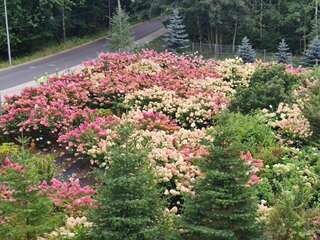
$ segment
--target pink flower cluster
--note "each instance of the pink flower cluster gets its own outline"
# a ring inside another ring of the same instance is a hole
[[[13,191],[9,189],[9,187],[5,184],[0,184],[0,200],[3,201],[9,202],[13,202],[16,200],[13,197]],[[1,222],[1,218],[0,220]]]
[[[67,149],[72,149],[81,154],[85,154],[91,147],[97,144],[102,138],[106,138],[108,135],[112,134],[110,129],[119,123],[120,119],[115,116],[110,116],[106,117],[97,117],[93,119],[89,118],[77,128],[70,131],[62,135],[58,138],[58,142],[67,145]]]
[[[249,152],[241,152],[240,155],[240,159],[244,160],[247,165],[250,166],[250,178],[247,184],[248,186],[252,186],[260,183],[261,180],[259,176],[257,176],[257,174],[263,167],[263,161],[258,159],[254,159],[251,153]]]
[[[128,114],[125,119],[128,119],[128,121],[134,123],[136,127],[143,130],[147,130],[151,131],[156,130],[162,130],[171,133],[180,129],[176,122],[165,115],[157,112],[147,111],[135,111]]]
[[[63,182],[55,178],[51,180],[51,184],[49,184],[45,181],[40,184],[39,187],[40,190],[50,198],[56,206],[61,207],[68,209],[73,212],[77,212],[81,210],[86,208],[90,208],[94,207],[94,202],[93,195],[95,194],[95,190],[87,186],[81,187],[79,179],[71,179],[67,182]]]
[[[17,163],[13,163],[9,158],[5,158],[2,163],[1,167],[0,168],[0,174],[5,174],[5,172],[9,169],[16,171],[18,173],[19,173],[23,172],[24,168],[25,167]]]

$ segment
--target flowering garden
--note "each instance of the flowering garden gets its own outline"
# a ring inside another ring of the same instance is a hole
[[[288,65],[258,62],[244,64],[241,59],[228,59],[224,61],[205,60],[198,56],[180,56],[167,52],[142,51],[138,53],[103,53],[97,60],[84,63],[84,68],[71,74],[49,78],[47,83],[35,88],[27,88],[20,95],[7,98],[0,119],[1,142],[0,155],[0,238],[8,240],[137,239],[188,239],[192,240],[221,239],[272,239],[276,240],[299,239],[320,239],[320,152],[319,148],[320,124],[320,70],[296,68]],[[64,179],[61,167],[57,166],[56,159],[62,155],[66,165],[76,160],[85,161],[90,165],[87,178],[95,179],[90,186],[84,186],[78,178]]]

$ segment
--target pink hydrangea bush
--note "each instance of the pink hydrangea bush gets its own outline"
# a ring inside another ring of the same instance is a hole
[[[155,130],[162,130],[169,133],[172,133],[180,129],[178,125],[175,120],[170,119],[170,117],[158,112],[146,111],[142,111],[136,110],[138,111],[133,111],[128,113],[128,114],[123,117],[122,121],[128,122],[132,124],[137,128],[139,129],[152,131]]]
[[[90,208],[94,207],[94,201],[93,197],[95,193],[95,190],[88,186],[82,187],[80,183],[79,179],[71,179],[67,182],[63,182],[59,180],[54,178],[49,185],[45,180],[39,186],[39,188],[43,194],[44,194],[58,207],[68,210],[71,214],[75,214],[81,212],[81,210]]]
[[[69,131],[62,135],[58,138],[58,142],[66,147],[69,152],[79,154],[86,155],[89,149],[96,145],[103,139],[112,139],[113,133],[112,128],[118,124],[120,120],[117,116],[109,116],[103,117],[87,118],[85,122],[81,123],[79,127]]]

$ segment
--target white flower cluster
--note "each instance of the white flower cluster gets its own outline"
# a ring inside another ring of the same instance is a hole
[[[44,237],[38,237],[37,240],[54,240],[75,239],[77,234],[76,233],[77,230],[85,228],[91,228],[93,225],[93,223],[89,222],[85,216],[81,217],[69,217],[66,219],[65,226],[61,227],[50,233],[45,235]]]
[[[124,103],[127,108],[164,113],[176,120],[181,126],[194,128],[198,127],[207,126],[212,120],[213,116],[222,110],[228,107],[228,100],[223,93],[217,93],[211,92],[210,94],[206,93],[201,93],[201,91],[196,95],[186,98],[178,97],[174,91],[165,91],[158,87],[154,87],[154,88],[142,90],[135,92],[126,96]]]
[[[129,108],[134,109],[164,113],[170,115],[176,112],[177,108],[177,97],[175,91],[170,91],[164,90],[160,87],[156,86],[149,89],[140,90],[127,95],[126,96],[124,101],[124,105]]]
[[[217,68],[217,70],[222,77],[223,75],[223,79],[231,83],[233,87],[233,88],[242,87],[248,87],[250,82],[251,77],[253,74],[255,70],[255,65],[253,64],[248,64],[250,63],[244,64],[242,60],[243,59],[237,58],[233,59],[227,59],[223,61],[222,60]]]
[[[301,109],[298,104],[294,104],[290,105],[284,103],[280,103],[276,112],[272,113],[267,110],[263,110],[268,120],[268,124],[272,127],[278,130],[278,134],[279,133],[281,137],[287,133],[297,138],[309,138],[312,134],[311,127],[309,121],[305,118]]]
[[[130,71],[135,73],[140,74],[154,75],[158,73],[162,70],[161,66],[155,62],[149,59],[142,59],[139,61],[131,64],[126,68]]]

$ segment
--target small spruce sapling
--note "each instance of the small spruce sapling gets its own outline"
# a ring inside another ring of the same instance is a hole
[[[320,60],[320,40],[317,38],[315,38],[310,44],[308,48],[305,52],[304,55],[305,64],[310,66],[314,65],[318,65]]]
[[[172,239],[163,228],[161,224],[164,211],[164,204],[161,199],[161,194],[158,188],[154,172],[147,160],[148,148],[147,139],[143,139],[142,141],[132,136],[132,128],[127,126],[123,126],[118,129],[119,137],[114,144],[109,150],[110,168],[100,176],[101,185],[98,191],[98,208],[94,209],[92,213],[92,219],[95,225],[91,235],[91,240],[111,240],[109,239],[118,240],[128,239],[132,240],[163,239]]]
[[[201,161],[201,167],[204,177],[195,185],[195,196],[190,195],[186,198],[184,211],[182,215],[182,220],[185,227],[185,240],[210,240],[214,239],[225,240],[244,240],[257,239],[261,236],[259,224],[256,221],[258,204],[255,198],[255,193],[253,188],[247,185],[249,180],[248,167],[242,159],[240,159],[239,152],[243,149],[243,145],[233,136],[233,132],[228,129],[228,125],[217,129],[217,134],[215,134],[213,141],[208,143],[209,155]]]
[[[249,39],[246,37],[245,36],[242,40],[241,44],[239,48],[239,56],[243,61],[245,63],[251,63],[255,62],[256,56],[255,50],[253,49]]]
[[[289,51],[289,48],[286,42],[285,43],[285,39],[282,39],[280,43],[279,42],[278,51],[276,54],[277,62],[280,63],[284,64],[288,64],[290,63],[290,59],[291,55]]]
[[[167,49],[173,52],[177,52],[180,53],[185,51],[189,49],[190,47],[190,42],[189,37],[186,31],[186,27],[183,22],[183,18],[179,15],[179,13],[177,9],[175,9],[167,27],[167,31],[168,31],[166,39],[167,47]]]
[[[36,239],[36,237],[53,230],[63,222],[63,214],[56,211],[52,201],[42,194],[40,189],[38,186],[43,177],[27,162],[31,161],[30,155],[24,152],[17,156],[15,162],[11,161],[8,156],[4,159],[0,159],[0,233],[1,239],[16,240],[26,239],[27,240]]]
[[[111,42],[110,46],[112,50],[117,51],[122,51],[131,50],[134,46],[134,40],[130,30],[129,18],[125,11],[121,8],[120,4],[114,16],[113,15],[112,21]]]

